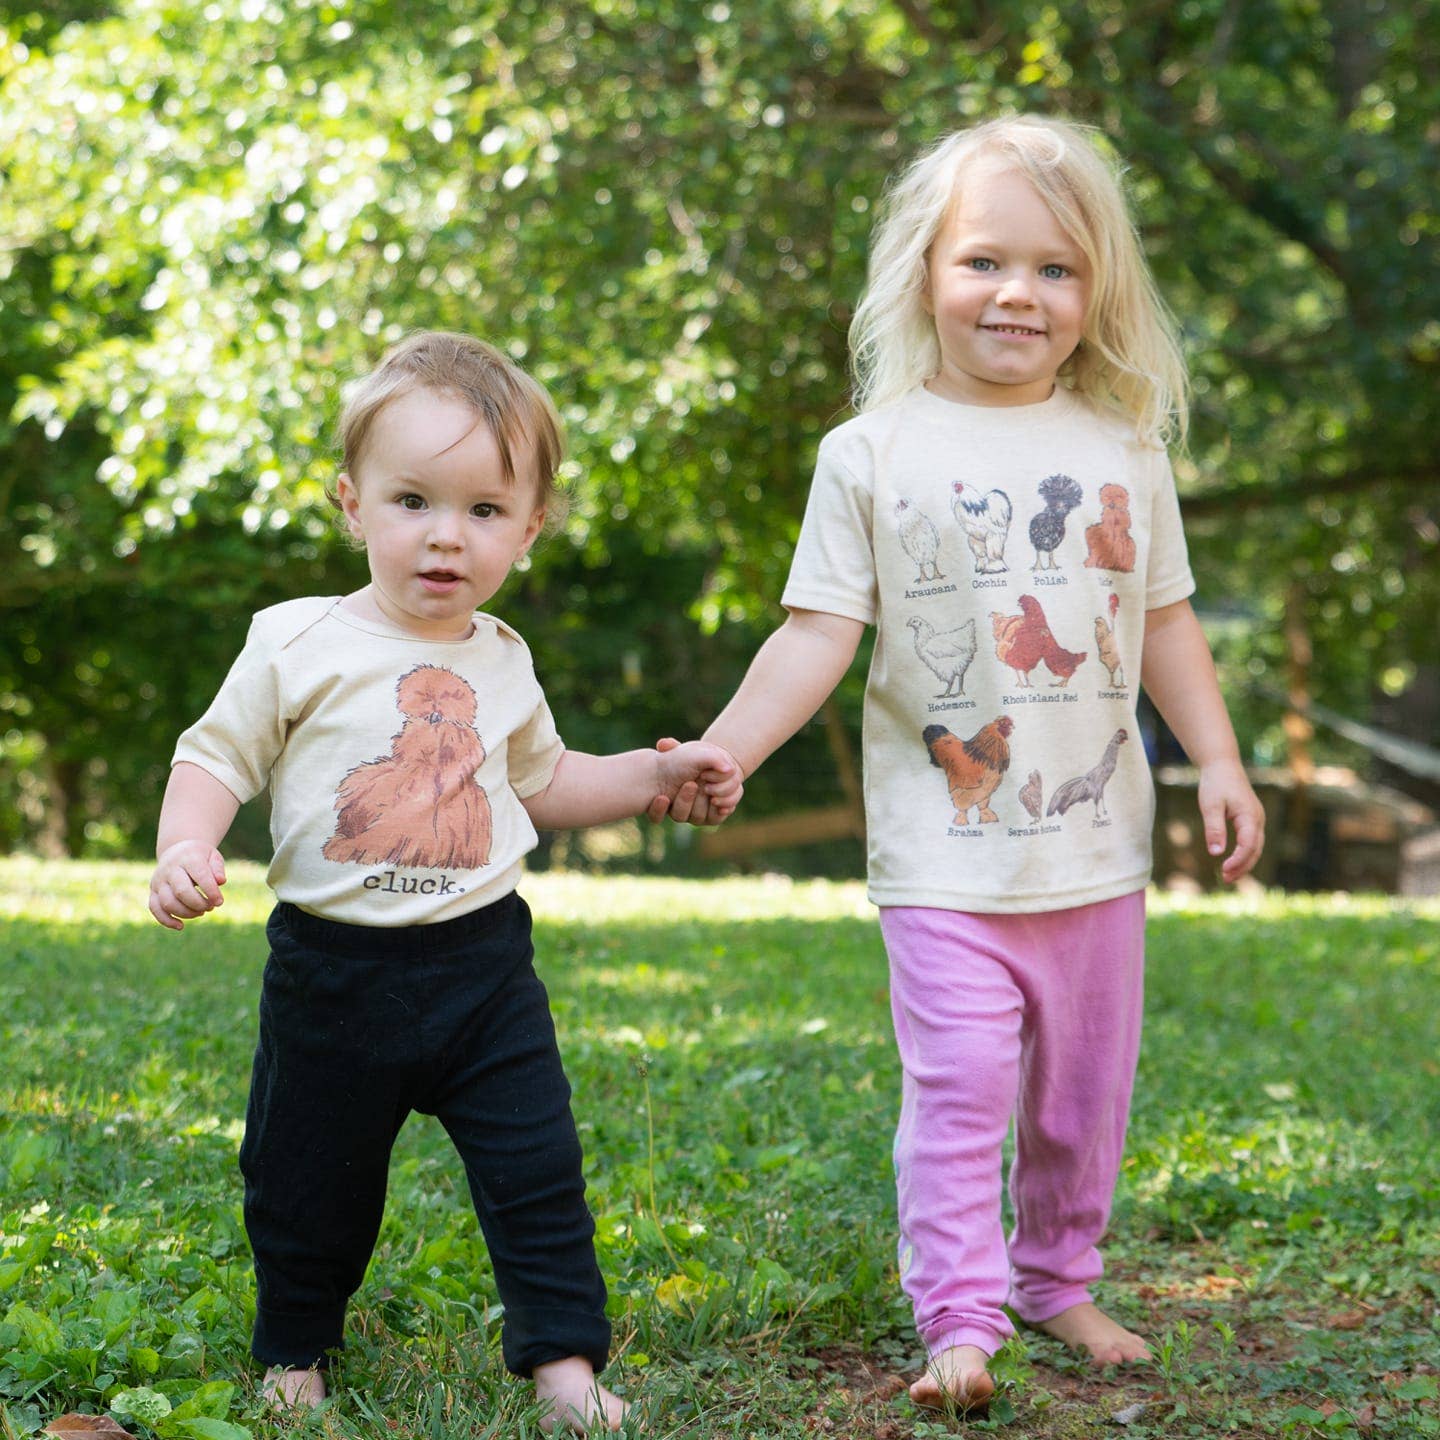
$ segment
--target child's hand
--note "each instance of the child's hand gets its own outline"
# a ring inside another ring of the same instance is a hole
[[[658,793],[647,812],[649,819],[658,822],[668,814],[678,822],[700,825],[718,825],[734,811],[743,794],[743,773],[739,764],[727,750],[707,742],[690,742],[682,745],[671,737],[658,741]]]
[[[1235,847],[1221,865],[1222,879],[1232,883],[1248,873],[1258,860],[1263,849],[1265,820],[1264,811],[1247,778],[1239,760],[1227,760],[1210,762],[1200,768],[1198,796],[1208,852],[1213,856],[1222,855],[1227,837],[1227,823],[1234,826]]]
[[[224,860],[217,849],[201,841],[187,840],[170,845],[160,856],[151,881],[148,905],[151,913],[160,925],[176,930],[183,930],[183,921],[196,919],[224,903],[220,887],[226,883]]]

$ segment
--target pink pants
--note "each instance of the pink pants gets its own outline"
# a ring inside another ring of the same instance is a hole
[[[903,1071],[902,1107],[895,1143],[902,1282],[929,1354],[964,1343],[991,1353],[1014,1331],[1002,1305],[1033,1323],[1090,1299],[1089,1287],[1103,1272],[1097,1245],[1106,1227],[1123,1148],[1139,1040],[1143,993],[1144,891],[1088,906],[1033,914],[974,914],[919,907],[882,907],[881,924],[890,964],[892,1012]],[[1001,1216],[1001,1147],[1013,1115],[1017,1137],[1009,1184],[1015,1223],[1007,1248]]]

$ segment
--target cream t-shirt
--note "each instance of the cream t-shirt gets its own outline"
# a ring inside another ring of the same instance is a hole
[[[783,604],[850,617],[878,629],[863,713],[870,898],[876,903],[994,912],[1044,912],[1113,898],[1144,887],[1150,875],[1154,792],[1135,717],[1145,612],[1185,599],[1193,590],[1173,478],[1164,451],[1140,445],[1129,425],[1059,386],[1044,403],[1013,408],[958,404],[919,388],[899,401],[847,421],[824,438]]]
[[[564,750],[522,638],[496,618],[477,612],[470,638],[450,642],[421,639],[342,609],[338,597],[312,597],[278,605],[255,614],[246,643],[207,713],[180,737],[172,763],[189,762],[207,771],[243,802],[270,785],[274,854],[267,878],[279,899],[326,918],[373,927],[413,926],[452,918],[498,900],[516,886],[522,856],[536,844],[536,833],[520,801],[546,788]]]

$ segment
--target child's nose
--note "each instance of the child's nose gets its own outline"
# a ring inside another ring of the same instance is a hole
[[[997,301],[1002,304],[1027,305],[1033,302],[1033,292],[1027,276],[1019,275],[1010,275],[1004,279],[997,294]]]
[[[429,534],[430,544],[439,548],[458,548],[462,542],[460,524],[457,517],[441,509],[437,509],[432,512]]]

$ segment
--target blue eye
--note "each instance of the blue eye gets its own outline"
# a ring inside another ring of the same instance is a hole
[[[984,271],[990,271],[998,268],[993,260],[985,257],[977,257],[970,260],[969,264],[972,269]]]
[[[1058,280],[1067,278],[1071,272],[1067,267],[1057,264],[1047,264],[1041,268],[1041,274],[1045,279]]]

